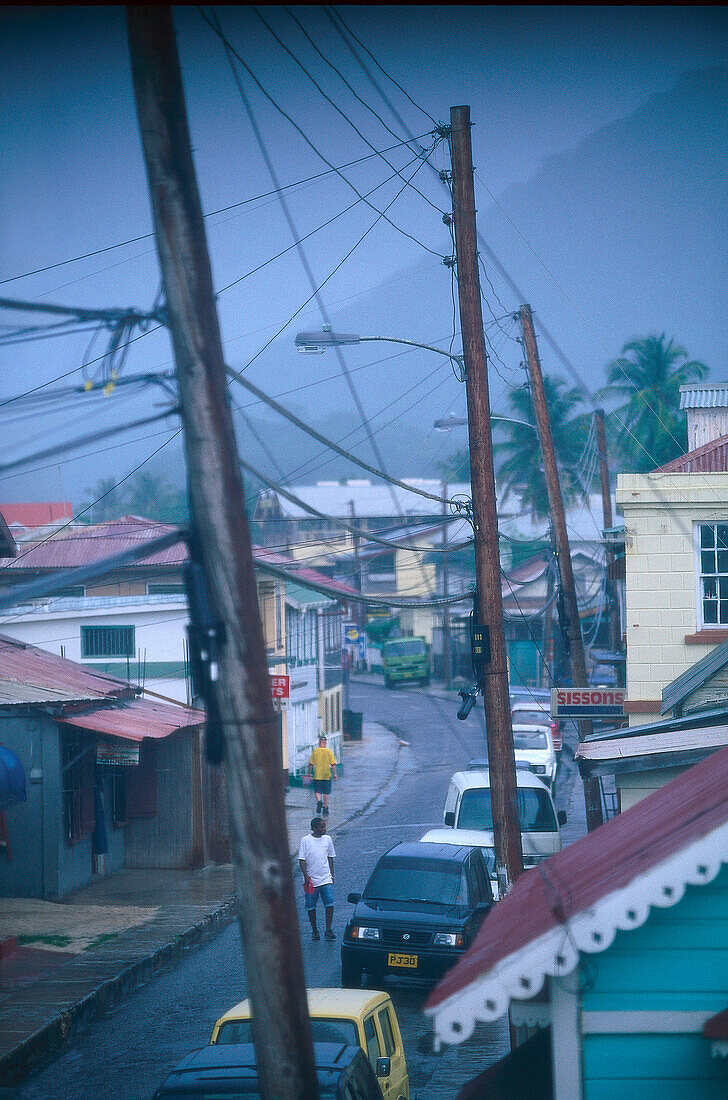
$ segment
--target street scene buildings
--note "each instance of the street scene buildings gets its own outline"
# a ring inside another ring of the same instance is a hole
[[[5,176],[0,313],[0,1093],[23,1100],[232,1095],[278,1100],[643,1100],[723,1100],[728,1090],[728,399],[725,320],[725,180],[728,169],[728,21],[722,8],[277,7],[10,7],[0,15]]]

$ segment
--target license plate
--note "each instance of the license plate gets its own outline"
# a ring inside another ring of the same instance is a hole
[[[389,953],[388,958],[388,966],[407,968],[418,968],[418,956],[398,953]]]

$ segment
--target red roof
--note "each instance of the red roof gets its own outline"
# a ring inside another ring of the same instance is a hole
[[[4,635],[0,635],[0,681],[16,683],[17,687],[17,701],[22,703],[22,690],[27,688],[28,702],[38,700],[38,689],[47,689],[60,698],[61,694],[68,700],[75,698],[80,700],[89,698],[108,699],[133,697],[135,689],[127,683],[114,677],[94,671],[80,664]]]
[[[470,950],[433,990],[426,1007],[436,1013],[438,1007],[548,932],[566,926],[567,922],[660,864],[728,822],[728,747],[716,752],[640,802],[550,858],[545,863],[524,873],[488,916]]]
[[[35,545],[22,544],[17,558],[10,559],[1,567],[19,570],[56,570],[90,565],[123,553],[137,546],[175,531],[175,525],[158,522],[136,516],[127,516],[120,519],[94,525],[69,527]],[[344,599],[360,595],[358,590],[344,583],[332,579],[314,569],[300,566],[291,557],[260,547],[252,547],[255,564],[264,569],[266,564],[282,569],[294,580],[305,585],[307,581],[318,588],[322,588],[334,598]],[[128,570],[147,566],[159,566],[179,569],[188,559],[187,545],[181,540],[179,544],[173,545],[123,567]]]
[[[141,699],[133,699],[114,707],[97,707],[82,714],[65,715],[62,722],[104,735],[113,736],[133,741],[140,741],[145,738],[162,739],[182,729],[198,728],[205,723],[205,712],[180,705],[167,704]]]
[[[655,472],[684,472],[688,473],[703,472],[728,472],[728,435],[724,435],[684,454],[658,468]]]
[[[65,501],[49,501],[47,502],[13,503],[6,503],[0,504],[0,511],[8,525],[14,524],[29,528],[46,526],[53,523],[69,521],[73,518],[73,507],[71,502]]]
[[[93,564],[125,552],[153,539],[159,538],[176,530],[175,525],[152,521],[141,517],[128,516],[121,519],[94,525],[69,527],[35,545],[22,544],[18,557],[9,561],[5,567],[19,570],[64,569]],[[170,566],[179,568],[187,558],[186,545],[182,542],[139,560],[123,568],[136,568],[141,565]]]

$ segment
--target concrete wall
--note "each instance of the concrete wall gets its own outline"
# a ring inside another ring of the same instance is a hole
[[[693,637],[693,644],[685,641],[697,633],[700,622],[694,525],[700,522],[728,522],[728,474],[655,474],[621,475],[618,480],[617,500],[625,517],[627,675],[628,701],[659,701],[664,687],[710,651],[717,642],[714,636],[702,643]],[[631,725],[643,723],[648,709],[630,717]]]

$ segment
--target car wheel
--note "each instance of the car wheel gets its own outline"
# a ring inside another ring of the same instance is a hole
[[[343,988],[357,989],[361,988],[362,974],[362,969],[354,964],[342,960],[341,983]]]

